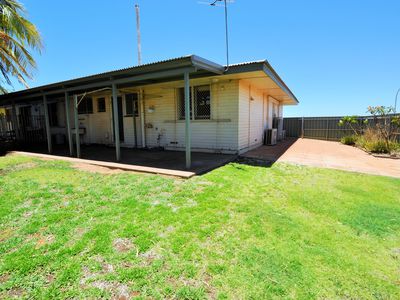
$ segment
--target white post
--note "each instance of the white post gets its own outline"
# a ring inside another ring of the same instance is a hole
[[[114,126],[114,139],[116,151],[116,161],[120,161],[121,156],[120,147],[119,123],[118,103],[118,91],[116,85],[117,84],[112,84],[112,102],[113,106]]]
[[[189,169],[191,168],[191,129],[190,124],[191,126],[190,115],[190,82],[189,73],[185,71],[184,76],[185,85],[184,83],[185,108],[185,139],[186,161],[186,168]]]
[[[146,140],[145,121],[145,110],[144,99],[143,90],[140,90],[139,95],[140,114],[141,130],[142,144],[142,148],[145,148],[146,146]]]
[[[79,120],[78,115],[78,96],[76,95],[74,95],[74,116],[75,130],[76,148],[76,154],[77,158],[81,158],[80,139]]]
[[[73,156],[73,145],[71,128],[70,119],[70,104],[68,92],[65,92],[65,112],[66,120],[67,134],[68,142],[69,146],[70,156]]]
[[[45,95],[43,95],[43,101],[45,118],[45,122],[47,141],[48,147],[48,151],[51,155],[52,151],[51,132],[50,125],[48,107],[47,100],[47,96]]]

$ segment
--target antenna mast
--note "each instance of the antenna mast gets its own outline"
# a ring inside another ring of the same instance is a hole
[[[138,60],[138,65],[140,65],[142,64],[141,41],[140,24],[140,12],[139,5],[137,4],[135,4],[136,16],[137,38],[137,42]]]
[[[219,6],[218,3],[223,1],[225,13],[225,32],[226,52],[226,67],[225,71],[227,71],[229,68],[229,34],[228,11],[228,3],[232,3],[235,1],[233,0],[214,0],[210,3],[204,2],[200,2],[198,3],[204,4],[208,4],[212,6]]]
[[[226,57],[227,61],[226,72],[229,68],[229,44],[228,27],[228,15],[227,0],[224,0],[225,8],[225,21],[226,45]]]

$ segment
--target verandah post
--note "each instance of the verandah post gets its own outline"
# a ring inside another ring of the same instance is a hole
[[[120,146],[119,123],[118,102],[118,91],[115,83],[113,83],[112,86],[112,98],[114,122],[114,139],[116,151],[116,160],[120,162],[121,157]]]
[[[51,155],[52,152],[52,148],[51,133],[50,125],[48,108],[47,97],[46,95],[43,95],[43,101],[45,118],[46,136],[47,137],[48,151]]]
[[[74,101],[73,105],[74,109],[73,108],[74,114],[75,131],[76,147],[76,154],[77,158],[79,158],[81,157],[80,140],[79,123],[78,112],[78,96],[76,95],[74,95]]]
[[[190,101],[190,84],[189,73],[185,71],[184,76],[184,94],[185,100],[184,98],[185,106],[185,140],[186,162],[186,169],[190,169],[191,167],[191,135],[190,106],[191,108]]]
[[[65,109],[66,121],[67,131],[67,135],[69,146],[70,156],[73,156],[73,145],[71,128],[70,119],[70,105],[69,96],[68,92],[65,92]]]

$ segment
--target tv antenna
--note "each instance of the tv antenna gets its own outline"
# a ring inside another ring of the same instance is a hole
[[[135,4],[136,18],[137,36],[137,42],[138,60],[138,65],[141,65],[142,63],[142,58],[141,41],[140,23],[140,11],[139,4]]]
[[[228,3],[230,4],[236,2],[233,0],[214,0],[211,2],[200,1],[197,3],[202,4],[204,4],[209,5],[215,7],[224,7],[225,15],[225,30],[226,48],[226,67],[225,71],[229,70],[229,39],[228,20]]]

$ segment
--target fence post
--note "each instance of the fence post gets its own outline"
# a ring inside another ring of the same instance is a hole
[[[301,122],[301,138],[304,138],[304,117],[302,117]]]
[[[329,120],[327,117],[326,124],[326,140],[328,140],[329,134]]]

